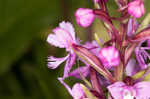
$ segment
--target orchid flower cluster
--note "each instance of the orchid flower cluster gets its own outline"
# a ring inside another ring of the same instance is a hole
[[[86,8],[80,8],[75,12],[75,16],[77,24],[85,29],[91,25],[95,18],[101,20],[109,35],[110,40],[102,43],[102,46],[100,46],[101,41],[96,32],[94,35],[95,39],[92,41],[87,41],[86,43],[82,44],[79,39],[75,35],[75,31],[73,25],[69,22],[62,21],[59,26],[53,29],[53,33],[50,33],[47,38],[47,42],[52,45],[61,48],[65,48],[68,55],[62,58],[58,58],[51,56],[48,57],[48,68],[55,69],[60,66],[61,63],[65,62],[64,71],[63,76],[58,78],[61,84],[63,84],[71,96],[75,99],[150,99],[150,66],[149,68],[150,62],[150,25],[149,27],[150,19],[150,14],[147,14],[145,18],[141,23],[136,20],[141,17],[145,14],[144,1],[142,0],[115,0],[115,2],[118,6],[116,13],[120,13],[120,17],[114,17],[110,16],[107,7],[108,0],[93,0],[95,7],[94,9]],[[81,82],[76,82],[73,86],[69,86],[65,81],[65,79],[70,77],[74,77],[81,80]],[[118,30],[113,23],[114,20],[120,22],[120,26]],[[81,61],[84,66],[80,66]],[[99,30],[101,34],[104,31]]]

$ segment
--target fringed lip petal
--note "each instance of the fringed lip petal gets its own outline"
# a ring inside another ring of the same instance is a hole
[[[136,93],[136,99],[149,99],[150,97],[150,90],[149,92],[150,88],[150,82],[143,81],[143,82],[136,83],[134,86],[134,87],[136,90],[137,95]]]
[[[47,38],[47,41],[48,43],[60,48],[65,48],[65,46],[61,43],[63,42],[59,42],[57,39],[56,35],[52,34],[49,34]]]
[[[75,31],[72,24],[69,22],[63,22],[65,21],[62,22],[59,24],[60,28],[64,29],[65,30],[69,33],[70,33],[70,34],[74,41],[76,40],[75,35]]]
[[[59,58],[57,58],[52,56],[48,57],[48,68],[55,69],[62,63],[68,59],[69,55],[65,56],[67,57]]]
[[[70,45],[69,47],[69,43],[72,44],[72,43],[76,43],[75,32],[73,27],[71,23],[67,22],[64,22],[64,21],[60,23],[58,28],[57,26],[55,29],[53,29],[54,34],[49,34],[47,40],[47,42],[57,47],[62,48],[66,48],[66,51],[70,52],[71,50]]]
[[[123,82],[115,82],[114,84],[110,85],[107,87],[109,91],[114,99],[135,99],[133,98],[140,99],[149,99],[150,97],[150,91],[149,93],[150,86],[150,82],[142,81],[144,82],[139,82],[133,85],[134,86],[129,86],[127,85]]]

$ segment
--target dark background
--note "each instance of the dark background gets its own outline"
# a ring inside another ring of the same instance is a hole
[[[63,70],[63,63],[59,68],[55,70],[51,70],[47,68],[47,56],[52,55],[56,56],[61,57],[65,56],[64,49],[59,49],[54,47],[50,45],[46,42],[47,34],[52,33],[52,29],[59,25],[57,24],[63,20],[72,22],[75,28],[77,35],[84,41],[87,39],[92,39],[90,34],[94,31],[95,32],[100,28],[100,25],[94,25],[87,29],[82,28],[77,25],[75,21],[74,13],[77,8],[81,7],[85,8],[89,7],[90,8],[94,8],[92,0],[0,0],[0,99],[61,99],[70,99],[71,97],[67,92],[63,85],[58,82],[57,77],[62,76]],[[112,15],[116,16],[115,11],[117,7],[114,2],[114,0],[109,0],[108,8]],[[103,40],[108,39],[105,34],[103,30],[98,30],[103,36]],[[147,5],[150,4],[150,0],[147,0]],[[74,78],[70,80],[74,82]]]

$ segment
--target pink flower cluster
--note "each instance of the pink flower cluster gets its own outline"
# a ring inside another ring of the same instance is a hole
[[[88,41],[83,44],[76,36],[75,30],[73,26],[70,22],[66,22],[64,21],[59,24],[59,26],[53,29],[53,33],[50,33],[47,38],[47,42],[53,46],[66,49],[67,55],[61,58],[57,58],[53,56],[48,56],[48,67],[55,70],[58,66],[64,62],[66,62],[64,68],[64,72],[63,76],[58,78],[58,79],[64,86],[73,98],[74,99],[106,99],[106,95],[108,95],[108,99],[150,99],[150,93],[149,91],[150,87],[150,83],[148,79],[149,75],[150,68],[148,67],[150,63],[150,57],[149,53],[150,47],[150,27],[148,26],[139,32],[137,31],[140,26],[136,19],[144,15],[145,11],[144,4],[143,0],[134,0],[130,2],[123,0],[120,2],[116,0],[116,2],[119,8],[120,9],[124,8],[124,10],[120,10],[122,15],[123,11],[128,12],[126,17],[122,16],[119,18],[113,18],[110,16],[106,5],[108,0],[94,0],[94,3],[96,3],[101,7],[96,9],[84,8],[79,8],[75,13],[76,21],[78,25],[82,27],[86,27],[90,26],[93,22],[95,18],[100,19],[103,23],[107,31],[110,36],[110,40],[103,42],[98,38],[92,41]],[[65,78],[74,77],[84,82],[86,89],[81,86],[81,82],[77,82],[71,87],[65,82]],[[113,21],[120,21],[120,28],[119,30],[114,26]],[[75,62],[82,62],[83,66],[79,66],[81,65]],[[100,34],[104,32],[100,30]],[[99,46],[100,41],[102,46]],[[79,65],[76,67],[75,66],[75,64]]]

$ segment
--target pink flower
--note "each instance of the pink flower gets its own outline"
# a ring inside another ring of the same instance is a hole
[[[129,3],[128,6],[128,13],[132,16],[133,16],[137,18],[141,17],[145,12],[145,10],[143,1],[139,0],[135,0],[135,1]]]
[[[120,57],[119,52],[115,47],[111,46],[102,48],[101,49],[99,53],[99,57],[103,64],[106,68],[110,68],[114,66],[116,66],[120,64]]]
[[[142,81],[144,82],[139,82],[133,85],[129,85],[131,86],[125,84],[124,82],[117,82],[111,85],[110,85],[107,87],[109,91],[114,99],[135,99],[133,98],[140,99],[149,99],[150,97],[150,91],[149,93],[150,86],[150,82]]]
[[[90,26],[93,21],[95,17],[95,16],[92,9],[86,8],[81,8],[77,9],[77,11],[75,13],[75,15],[77,23],[78,24],[83,27],[87,27]]]
[[[71,50],[71,46],[69,45],[76,44],[77,41],[76,41],[74,29],[71,23],[67,22],[62,22],[58,25],[60,26],[58,27],[53,30],[54,34],[49,34],[47,40],[47,42],[57,47],[62,48],[66,48],[66,51],[69,52],[67,56],[62,58],[56,58],[52,56],[48,57],[48,67],[52,69],[54,69],[58,67],[59,65],[65,61],[66,61],[66,64],[64,70],[64,78],[67,77],[68,77],[68,73],[69,73],[72,67],[75,62],[76,58],[76,56],[72,49]]]

